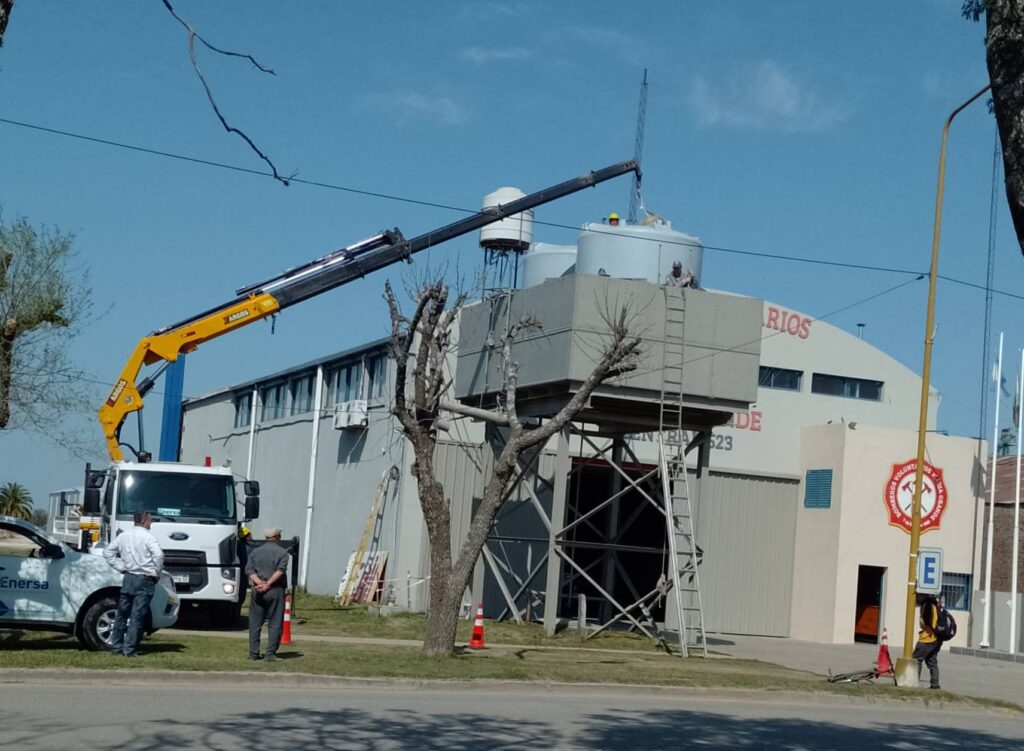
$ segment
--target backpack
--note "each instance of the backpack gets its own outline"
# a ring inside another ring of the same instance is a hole
[[[957,625],[951,613],[943,606],[936,606],[938,611],[936,624],[934,631],[936,638],[941,642],[945,642],[954,638],[957,632]]]

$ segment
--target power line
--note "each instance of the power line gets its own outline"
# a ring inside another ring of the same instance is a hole
[[[275,179],[274,175],[270,172],[175,153],[33,124],[0,117],[0,123],[112,147],[266,178]],[[856,270],[917,276],[921,274],[920,270],[905,269],[778,254],[711,245],[699,244],[705,250],[768,259]],[[290,182],[326,189],[409,204],[470,214],[475,214],[477,210],[330,183],[293,177]],[[944,281],[1023,301],[1024,296],[946,276],[938,275]],[[534,219],[534,224],[560,229],[579,231],[578,226],[555,222],[547,222]],[[647,240],[607,227],[599,231],[638,240]],[[661,244],[696,247],[698,243],[657,239]]]

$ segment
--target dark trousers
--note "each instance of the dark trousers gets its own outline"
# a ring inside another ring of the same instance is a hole
[[[154,594],[156,582],[141,575],[125,574],[123,578],[112,636],[112,652],[128,655],[135,654],[146,623],[151,601]]]
[[[916,644],[912,657],[918,661],[918,679],[919,681],[922,667],[922,662],[928,667],[930,675],[930,686],[937,689],[940,685],[939,678],[938,656],[942,643],[938,641],[930,643],[920,642]]]
[[[281,587],[274,587],[262,593],[251,590],[250,595],[249,624],[249,654],[254,655],[260,654],[260,633],[264,622],[268,623],[268,635],[267,654],[275,654],[281,642],[283,626],[285,589]]]

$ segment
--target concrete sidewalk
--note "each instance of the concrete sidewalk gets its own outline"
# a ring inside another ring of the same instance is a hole
[[[781,638],[715,634],[708,634],[709,649],[736,658],[757,660],[821,674],[847,672],[870,669],[877,659],[878,646],[870,644],[826,644]],[[1021,704],[1024,697],[1024,664],[975,658],[967,655],[951,654],[944,648],[938,657],[942,688],[961,695],[999,699]],[[890,645],[890,655],[894,663],[902,654],[902,645]],[[922,677],[927,683],[928,673],[925,667]]]

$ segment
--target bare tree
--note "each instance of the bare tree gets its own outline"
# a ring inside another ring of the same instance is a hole
[[[0,0],[0,47],[3,43],[3,39],[13,7],[14,0]]]
[[[69,351],[69,344],[91,318],[90,290],[86,273],[73,267],[72,237],[56,230],[35,229],[22,217],[7,225],[0,222],[0,429],[20,428],[39,432],[66,446],[63,418],[70,412],[85,410],[90,401],[85,375],[73,365]]]
[[[1015,231],[1022,253],[1024,253],[1024,0],[963,0],[962,11],[965,17],[977,21],[982,15],[986,15],[986,57],[992,91],[992,102],[1002,146],[1007,200]]]
[[[528,318],[515,323],[499,344],[504,371],[497,418],[508,424],[509,435],[486,480],[482,500],[473,516],[467,535],[453,561],[450,513],[443,486],[434,473],[434,458],[441,401],[450,384],[443,365],[453,346],[452,326],[466,298],[460,294],[448,308],[449,289],[441,281],[424,284],[415,295],[416,308],[409,318],[403,315],[390,283],[386,285],[385,294],[390,313],[392,330],[389,348],[397,369],[393,411],[413,449],[413,466],[430,546],[430,601],[423,652],[433,656],[451,656],[454,652],[456,629],[462,597],[493,521],[506,497],[521,453],[546,441],[576,417],[598,385],[611,378],[637,369],[640,339],[630,335],[626,308],[607,318],[608,336],[596,358],[596,366],[567,404],[555,415],[537,425],[527,426],[519,417],[517,406],[517,365],[512,358],[512,345],[520,334],[538,328],[541,322]]]

